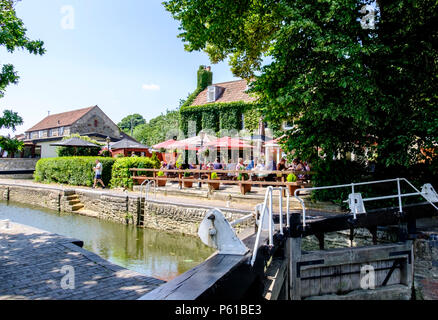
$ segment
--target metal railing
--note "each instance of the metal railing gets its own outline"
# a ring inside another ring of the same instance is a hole
[[[274,229],[273,220],[273,191],[279,190],[279,231],[282,236],[283,234],[283,189],[286,193],[287,200],[286,211],[286,227],[289,227],[290,215],[289,211],[290,205],[290,195],[288,189],[282,187],[276,188],[269,186],[266,191],[264,200],[263,204],[259,204],[255,207],[256,219],[257,221],[257,214],[261,213],[258,222],[258,227],[256,239],[254,246],[253,253],[251,260],[251,266],[255,262],[260,241],[264,220],[267,213],[268,217],[269,246],[273,247],[273,233]],[[269,208],[268,205],[268,199],[269,201]]]
[[[420,191],[414,186],[405,178],[397,178],[393,179],[379,180],[377,181],[363,182],[347,184],[330,186],[317,187],[303,188],[295,190],[294,196],[300,203],[302,207],[302,221],[303,227],[306,227],[306,209],[304,201],[298,196],[298,192],[317,190],[331,189],[342,188],[352,188],[352,194],[355,194],[355,187],[359,186],[376,184],[392,182],[397,182],[397,194],[377,197],[364,198],[360,199],[364,202],[398,198],[398,202],[399,212],[403,212],[402,199],[403,197],[416,196],[420,195],[436,209],[438,210],[438,207],[431,201],[425,197],[425,194]],[[406,182],[409,186],[416,191],[412,193],[401,193],[400,182],[402,181]],[[357,206],[355,210],[352,211],[354,220],[356,219],[357,211]],[[347,200],[343,202],[349,202]]]
[[[143,191],[145,191],[145,200],[148,200],[149,198],[150,185],[153,184],[154,186],[154,197],[156,200],[156,185],[155,180],[147,180],[143,181],[140,187],[140,199],[144,198],[143,197]],[[146,182],[146,188],[144,185]]]

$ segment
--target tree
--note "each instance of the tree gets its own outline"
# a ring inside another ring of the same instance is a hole
[[[133,114],[125,117],[118,123],[119,128],[126,133],[130,134],[138,126],[146,123],[146,120],[139,114]]]
[[[178,110],[171,110],[173,111],[166,110],[166,113],[152,119],[147,123],[139,126],[135,128],[134,133],[134,138],[139,141],[149,146],[151,146],[171,138],[167,136],[168,133],[175,132],[175,130],[178,130],[179,122],[179,114]]]
[[[0,36],[0,46],[5,46],[7,51],[11,53],[18,49],[26,50],[32,54],[37,54],[41,55],[45,53],[45,49],[43,47],[44,43],[40,40],[33,41],[26,37],[26,29],[21,19],[16,16],[14,5],[16,1],[12,0],[0,0],[0,25],[1,29]],[[4,92],[6,87],[11,84],[17,84],[19,77],[12,64],[3,64],[0,72],[0,98],[4,96]]]
[[[14,154],[19,151],[23,150],[24,144],[23,142],[16,139],[12,139],[7,137],[4,137],[0,136],[0,147],[2,151],[7,151],[8,155],[8,157],[14,157]]]
[[[14,112],[11,110],[4,110],[3,113],[3,117],[0,117],[0,129],[6,128],[7,129],[11,129],[14,131],[16,130],[16,126],[23,124],[23,119],[17,114],[19,113]]]
[[[258,95],[263,117],[278,129],[285,120],[295,123],[295,130],[288,131],[284,144],[285,148],[316,164],[320,157],[317,150],[322,149],[328,162],[337,157],[344,159],[353,151],[361,160],[368,160],[372,154],[382,168],[410,168],[420,161],[426,161],[437,174],[438,98],[438,28],[438,2],[422,0],[377,1],[357,0],[300,0],[278,1],[274,0],[232,1],[172,0],[165,2],[166,9],[180,22],[181,37],[186,43],[186,50],[205,50],[214,62],[230,57],[233,73],[246,78],[260,71],[250,90]],[[269,55],[271,63],[261,68],[258,62],[263,55]],[[374,24],[365,21],[374,10]],[[368,13],[361,8],[368,4]]]

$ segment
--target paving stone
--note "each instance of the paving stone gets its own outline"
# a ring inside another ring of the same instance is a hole
[[[142,296],[144,292],[152,290],[165,282],[134,272],[113,264],[73,244],[71,239],[30,227],[14,223],[11,223],[10,229],[0,229],[0,300],[21,299],[45,300],[50,299],[71,300],[113,300],[136,299]],[[65,275],[60,271],[64,265],[71,265],[75,272],[75,290],[65,290],[61,288],[61,281]]]

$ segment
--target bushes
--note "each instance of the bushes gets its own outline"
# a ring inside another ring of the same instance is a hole
[[[95,165],[95,160],[98,159],[102,164],[102,178],[106,186],[108,184],[111,178],[111,172],[115,159],[111,158],[95,157],[60,157],[58,158],[49,158],[41,159],[37,162],[34,177],[36,181],[49,183],[54,182],[73,185],[84,186],[93,186],[94,174],[93,168]]]
[[[127,157],[123,158],[118,158],[114,164],[112,168],[111,187],[123,187],[127,188],[132,189],[133,183],[132,174],[129,169],[134,168],[160,168],[160,162],[158,159],[143,157]],[[153,173],[149,173],[145,175],[150,177]]]
[[[73,185],[84,186],[92,186],[94,181],[94,173],[93,168],[97,158],[102,164],[102,178],[105,184],[114,187],[121,187],[132,188],[133,182],[129,168],[159,168],[160,164],[159,160],[155,158],[137,157],[110,158],[102,157],[60,157],[58,158],[51,158],[41,159],[37,162],[34,177],[37,182],[54,182]]]

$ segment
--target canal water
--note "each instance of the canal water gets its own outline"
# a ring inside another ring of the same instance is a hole
[[[113,263],[140,273],[167,281],[192,268],[204,261],[214,250],[204,245],[198,238],[176,234],[171,234],[150,229],[145,229],[130,225],[125,225],[76,214],[64,213],[46,209],[36,208],[26,205],[0,201],[0,220],[9,219],[14,222],[34,227],[54,233],[78,239],[84,242],[84,249],[88,250]]]

